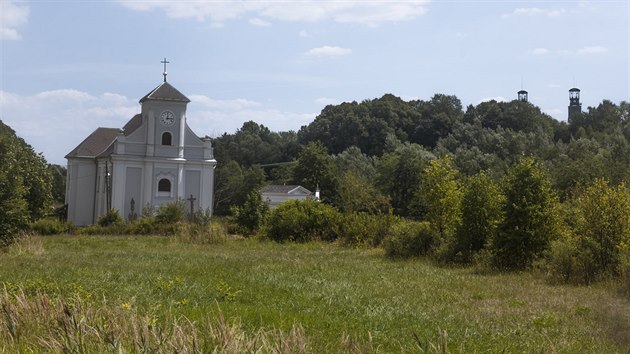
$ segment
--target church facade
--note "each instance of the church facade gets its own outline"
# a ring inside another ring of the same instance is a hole
[[[133,219],[141,214],[143,207],[149,204],[154,207],[180,200],[185,200],[187,206],[192,204],[194,209],[211,210],[213,204],[215,159],[210,138],[199,138],[186,124],[186,108],[190,100],[166,81],[166,74],[163,82],[140,100],[141,113],[136,115],[122,128],[98,128],[66,156],[68,162],[67,171],[66,202],[68,206],[68,220],[79,226],[93,224],[110,209],[116,209],[124,218]]]

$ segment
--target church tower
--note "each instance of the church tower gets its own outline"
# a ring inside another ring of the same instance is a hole
[[[186,123],[186,108],[190,100],[167,81],[166,58],[164,62],[164,81],[139,100],[142,112],[131,118],[123,128],[98,128],[66,156],[68,163],[66,201],[68,205],[68,219],[76,225],[87,225],[95,223],[100,216],[113,209],[118,210],[121,216],[132,220],[140,215],[143,206],[150,205],[154,207],[183,200],[190,201],[191,211],[200,210],[211,212],[214,194],[214,168],[216,164],[210,139],[197,136]]]
[[[576,115],[581,113],[582,112],[581,108],[580,97],[580,89],[576,88],[571,88],[569,91],[569,100],[570,102],[568,108],[568,119],[570,120]]]
[[[524,102],[528,102],[528,92],[524,90],[519,90],[517,94],[518,94],[518,101]]]

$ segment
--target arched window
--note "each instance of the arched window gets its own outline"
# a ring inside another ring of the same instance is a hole
[[[164,132],[162,135],[162,140],[161,144],[169,146],[172,145],[172,136],[170,132]]]
[[[158,192],[171,192],[171,183],[169,179],[163,178],[164,179],[160,179],[158,183]]]

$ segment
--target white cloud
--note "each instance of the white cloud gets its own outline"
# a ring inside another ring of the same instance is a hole
[[[307,56],[343,56],[348,55],[352,53],[352,49],[338,47],[334,46],[324,46],[320,47],[311,49],[304,54]]]
[[[506,18],[516,16],[540,16],[557,17],[565,14],[568,11],[565,9],[546,9],[535,7],[528,8],[516,8],[510,14],[505,14],[501,17]]]
[[[535,55],[544,55],[549,53],[550,52],[549,49],[543,48],[536,48],[531,52]]]
[[[507,101],[504,97],[500,96],[497,96],[493,97],[486,97],[479,100],[477,104],[484,102],[488,102],[493,100],[499,102],[505,102]]]
[[[141,108],[136,99],[131,99],[122,95],[108,92],[96,95],[73,89],[60,89],[29,95],[21,95],[0,90],[0,119],[11,127],[38,152],[42,152],[49,163],[66,164],[64,156],[76,146],[98,127],[122,128]],[[244,122],[252,120],[275,131],[297,130],[303,125],[310,123],[317,114],[309,113],[286,112],[266,107],[261,103],[244,98],[230,99],[218,99],[199,94],[187,95],[191,100],[187,112],[188,122],[194,132],[201,136],[209,135],[218,136],[226,132],[232,133],[242,126]]]
[[[11,0],[2,0],[0,3],[0,40],[19,40],[22,38],[16,28],[24,24],[28,21],[29,7],[20,4],[20,5]]]
[[[269,27],[273,24],[272,23],[258,18],[254,18],[249,20],[250,24],[260,27]]]
[[[263,0],[219,1],[202,1],[150,0],[140,1],[134,0],[118,0],[125,6],[133,10],[146,11],[157,9],[164,11],[168,16],[175,18],[194,18],[200,21],[209,20],[219,22],[240,18],[248,14],[277,20],[293,22],[313,22],[330,20],[341,23],[353,23],[371,26],[375,26],[384,23],[406,21],[412,20],[426,13],[429,0],[372,1],[363,1],[307,0],[295,2]]]
[[[579,55],[580,54],[599,54],[603,53],[608,52],[608,48],[601,46],[586,46],[578,50]]]
[[[306,30],[302,30],[299,32],[299,36],[305,38],[311,37],[310,36],[310,35]]]
[[[195,105],[199,104],[206,108],[226,110],[241,110],[246,108],[259,106],[262,105],[258,102],[245,99],[241,99],[221,100],[213,99],[204,95],[189,95],[191,102]]]

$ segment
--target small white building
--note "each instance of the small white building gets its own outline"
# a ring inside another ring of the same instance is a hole
[[[164,82],[140,99],[141,113],[131,118],[123,128],[98,128],[65,157],[68,161],[66,199],[68,206],[68,220],[77,225],[93,224],[110,209],[116,209],[126,219],[141,214],[143,206],[150,204],[155,207],[181,199],[193,202],[195,209],[211,210],[213,203],[214,171],[216,164],[210,139],[200,139],[186,124],[186,108],[190,100],[167,82],[165,72]]]
[[[261,189],[262,199],[269,204],[270,208],[273,208],[286,201],[291,200],[303,200],[307,198],[315,198],[315,195],[307,189],[298,185],[267,185]]]

